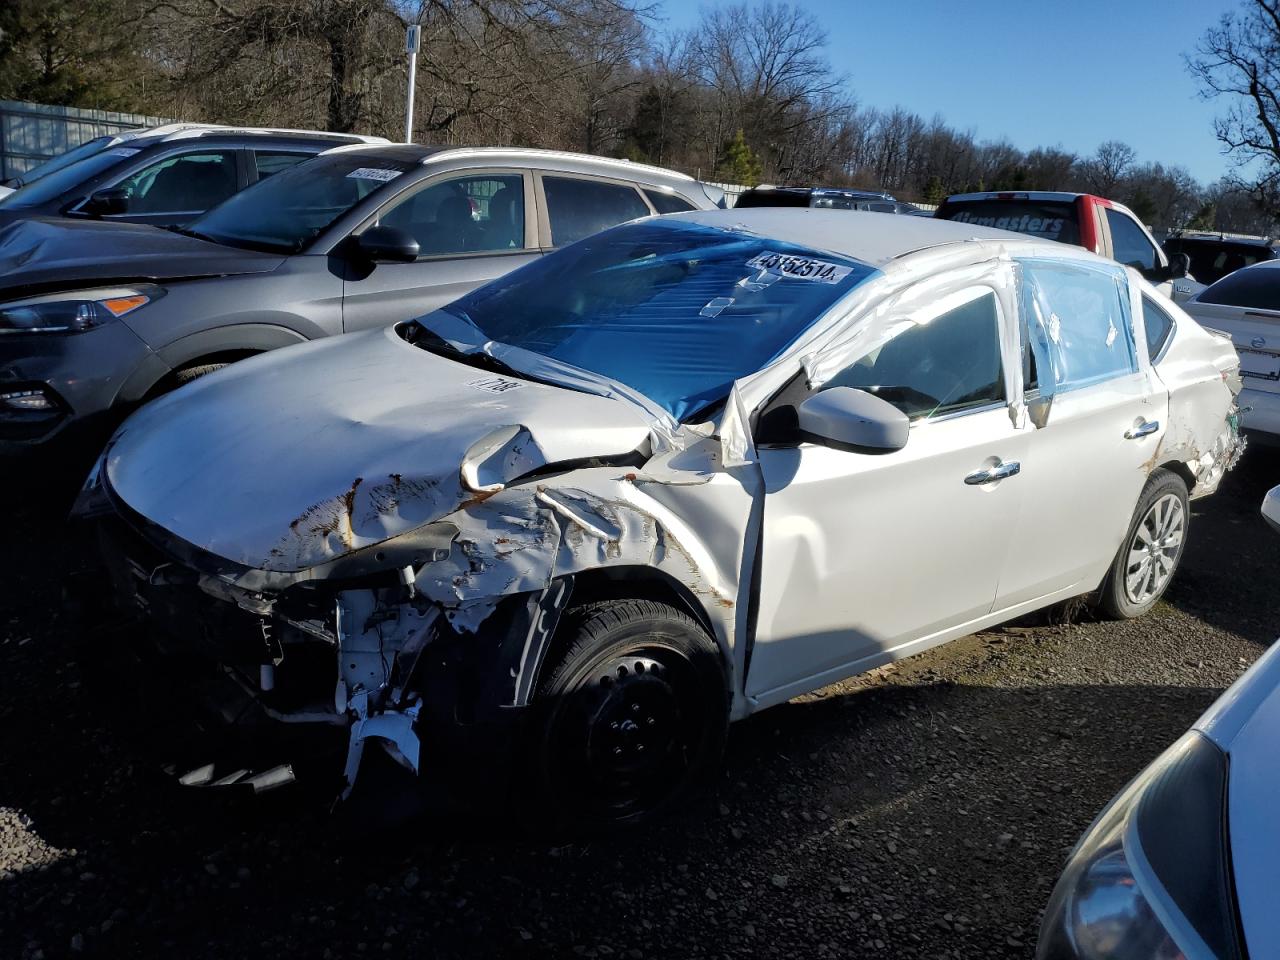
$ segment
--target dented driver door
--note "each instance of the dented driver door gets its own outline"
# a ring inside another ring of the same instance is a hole
[[[965,625],[990,613],[1019,512],[1031,428],[1015,426],[1010,414],[1002,358],[1006,318],[991,287],[974,286],[940,302],[937,314],[913,317],[900,331],[821,386],[849,386],[873,392],[904,410],[913,422],[904,448],[890,453],[855,452],[811,443],[759,443],[758,455],[765,483],[757,626],[746,679],[747,693],[762,707],[948,639]]]

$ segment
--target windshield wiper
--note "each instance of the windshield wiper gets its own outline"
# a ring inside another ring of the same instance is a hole
[[[418,331],[410,342],[421,348],[437,355],[446,357],[459,363],[496,373],[509,375],[522,379],[537,379],[482,351],[466,352],[440,337],[420,324],[414,323]]]

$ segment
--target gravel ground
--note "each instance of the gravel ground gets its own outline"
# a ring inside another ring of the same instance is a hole
[[[660,828],[583,845],[552,847],[442,822],[415,836],[352,837],[304,796],[260,808],[225,810],[177,790],[113,718],[110,703],[88,695],[69,621],[60,611],[60,571],[84,559],[65,544],[38,535],[56,524],[22,508],[10,514],[0,568],[0,957],[357,957],[382,955],[675,958],[747,956],[1031,957],[1040,912],[1069,847],[1109,797],[1191,723],[1266,647],[1278,629],[1269,601],[1280,573],[1280,543],[1257,514],[1265,488],[1280,480],[1280,454],[1254,448],[1215,498],[1196,504],[1188,557],[1166,601],[1140,622],[1013,626],[975,636],[759,715],[733,729],[722,781],[707,799]]]

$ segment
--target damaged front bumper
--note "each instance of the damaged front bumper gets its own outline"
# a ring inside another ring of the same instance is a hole
[[[343,557],[344,568],[323,581],[242,568],[183,543],[118,503],[90,510],[96,542],[110,575],[111,597],[128,625],[112,638],[162,669],[150,680],[181,701],[196,726],[217,736],[216,760],[209,758],[207,742],[174,769],[185,786],[237,786],[259,792],[292,782],[295,776],[329,780],[337,794],[349,795],[370,749],[380,750],[413,775],[428,795],[469,805],[497,796],[513,763],[530,697],[529,680],[570,593],[571,580],[559,580],[548,589],[498,600],[479,635],[459,633],[439,605],[415,590],[412,566],[447,556],[456,528],[443,523],[394,548],[399,556]]]

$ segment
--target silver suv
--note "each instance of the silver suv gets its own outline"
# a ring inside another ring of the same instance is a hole
[[[109,428],[133,405],[228,362],[273,348],[405,320],[438,308],[472,289],[558,248],[610,226],[640,217],[723,205],[723,193],[676,172],[621,161],[539,150],[356,145],[337,147],[253,185],[178,231],[99,221],[24,220],[0,232],[0,453],[40,446],[90,417]]]

